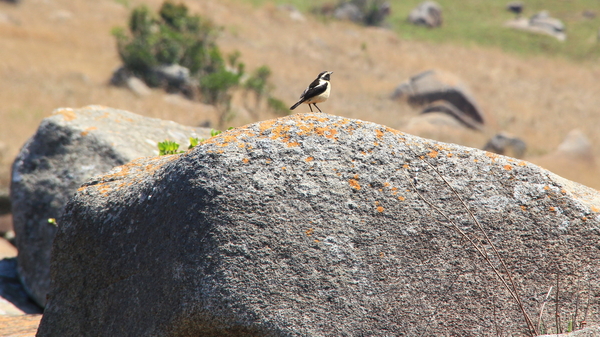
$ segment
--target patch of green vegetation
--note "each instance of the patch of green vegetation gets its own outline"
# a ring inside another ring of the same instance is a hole
[[[162,141],[157,144],[159,151],[159,156],[165,155],[169,155],[182,153],[186,151],[179,150],[180,145],[176,142],[169,140]],[[189,139],[190,144],[187,149],[191,149],[205,141],[207,139],[191,137]],[[210,134],[211,138],[218,135],[223,132],[219,130],[211,129]],[[229,127],[228,130],[234,129],[233,127]]]
[[[441,5],[443,13],[443,27],[432,29],[416,26],[407,22],[408,13],[423,0],[391,0],[391,16],[386,20],[402,39],[426,41],[437,43],[454,43],[467,46],[474,45],[499,48],[505,51],[523,55],[551,55],[578,61],[598,61],[600,57],[600,44],[597,39],[600,26],[600,10],[597,0],[580,0],[558,1],[530,0],[526,2],[522,16],[526,18],[542,10],[547,10],[551,16],[561,20],[566,26],[567,41],[561,42],[550,36],[540,35],[514,30],[503,26],[506,21],[514,19],[515,15],[505,9],[508,0],[466,0],[462,1],[446,0],[435,0]],[[338,0],[268,0],[276,4],[292,4],[301,11],[308,13],[315,7],[331,4],[336,5]],[[237,0],[257,6],[267,4],[267,0]],[[587,10],[595,13],[596,17],[584,17],[583,12]]]
[[[180,145],[174,141],[166,140],[158,143],[159,155],[169,155],[181,153],[184,152],[178,150]]]

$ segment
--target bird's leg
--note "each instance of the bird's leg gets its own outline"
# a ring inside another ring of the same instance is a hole
[[[310,102],[308,105],[311,111],[312,112],[313,112]]]
[[[316,106],[315,107],[319,110],[319,112],[323,113],[322,112],[318,106],[314,103],[312,104]]]

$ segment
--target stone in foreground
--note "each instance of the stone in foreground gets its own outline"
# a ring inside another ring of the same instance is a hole
[[[485,250],[495,268],[501,267],[489,244],[494,243],[511,273],[526,311],[535,321],[548,291],[559,276],[561,318],[586,311],[588,325],[598,322],[599,238],[600,195],[596,191],[564,179],[529,163],[479,150],[422,139],[372,123],[323,114],[300,114],[232,129],[183,154],[141,159],[117,168],[84,184],[66,207],[53,248],[52,290],[37,336],[419,336],[523,336],[528,334],[524,319],[512,298],[475,249],[431,204],[439,208],[480,249]],[[458,192],[481,223],[489,238],[485,238],[441,176]],[[555,311],[546,310],[542,318],[548,332],[553,330]]]
[[[57,228],[48,222],[48,218],[59,218],[64,206],[80,185],[93,176],[107,172],[112,168],[140,157],[158,155],[157,143],[169,139],[179,142],[183,147],[187,146],[189,137],[193,136],[208,137],[209,130],[180,125],[174,122],[145,117],[125,111],[98,106],[90,106],[80,109],[58,109],[49,117],[43,120],[36,133],[22,148],[13,165],[11,187],[11,196],[16,244],[19,251],[18,260],[19,276],[30,296],[40,305],[45,306],[46,296],[50,288],[50,258],[52,242]]]

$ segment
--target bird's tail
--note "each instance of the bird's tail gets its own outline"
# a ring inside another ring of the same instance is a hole
[[[293,110],[305,101],[301,100],[299,101],[291,107],[290,106],[290,110]]]

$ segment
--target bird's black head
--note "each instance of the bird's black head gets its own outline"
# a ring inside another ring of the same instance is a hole
[[[330,75],[334,72],[330,71],[324,71],[319,74],[318,78],[323,80],[330,81]]]

